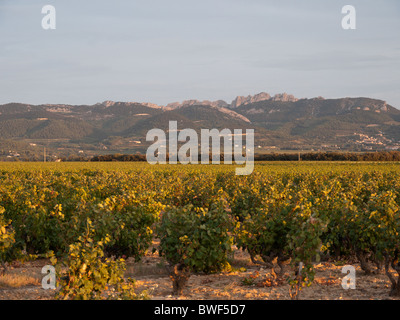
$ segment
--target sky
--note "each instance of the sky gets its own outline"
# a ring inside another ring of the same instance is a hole
[[[0,0],[0,104],[15,102],[34,104],[93,104],[107,100],[120,101],[151,102],[161,105],[190,99],[207,100],[224,100],[230,103],[235,97],[266,92],[272,95],[285,92],[300,98],[310,98],[321,96],[326,98],[365,97],[381,99],[400,109],[400,1],[396,0],[301,0],[167,0],[134,0],[126,1],[84,0]],[[53,5],[56,10],[56,30],[42,29],[42,8],[46,5]],[[342,29],[342,8],[347,4],[356,8],[356,30]]]

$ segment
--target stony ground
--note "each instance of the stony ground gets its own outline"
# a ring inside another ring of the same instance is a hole
[[[259,265],[253,264],[247,254],[239,250],[235,250],[232,265],[235,271],[208,275],[200,274],[192,275],[183,296],[178,297],[172,296],[172,284],[161,258],[156,254],[149,253],[139,264],[128,259],[126,276],[134,277],[137,281],[137,291],[147,290],[153,300],[187,299],[194,300],[256,300],[260,299],[279,300],[285,300],[290,299],[289,286],[284,279],[274,278],[271,269],[266,269]],[[311,287],[306,288],[301,292],[300,299],[325,300],[377,300],[394,299],[389,297],[390,283],[386,275],[382,274],[372,275],[365,275],[358,264],[353,264],[356,268],[356,289],[344,290],[341,284],[345,274],[341,273],[343,264],[328,262],[323,262],[316,265],[316,276],[315,281]],[[41,268],[50,262],[46,260],[38,260],[33,262],[15,263],[5,276],[0,276],[0,300],[31,300],[54,299],[54,291],[41,289]]]

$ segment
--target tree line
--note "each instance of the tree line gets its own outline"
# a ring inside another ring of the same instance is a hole
[[[282,153],[260,154],[254,156],[254,161],[328,161],[400,161],[400,151],[382,151],[378,152],[354,153],[332,152],[320,152],[298,153]],[[141,154],[130,155],[114,154],[110,154],[108,155],[98,155],[88,160],[91,161],[146,161],[146,156]],[[219,160],[223,161],[223,155]]]
[[[296,153],[281,153],[259,154],[254,155],[254,161],[258,162],[263,161],[392,161],[400,161],[400,151],[379,151],[375,152],[354,153],[336,152],[318,152]],[[71,155],[67,157],[62,157],[58,159],[63,162],[123,162],[147,162],[146,155],[142,154],[109,154],[105,155],[99,155],[93,156]],[[25,156],[10,159],[5,157],[0,157],[0,161],[21,161],[40,162],[44,160],[39,157]],[[221,155],[219,160],[223,163],[224,159],[223,155]],[[199,155],[199,164],[201,160]],[[210,155],[210,162],[212,159]]]

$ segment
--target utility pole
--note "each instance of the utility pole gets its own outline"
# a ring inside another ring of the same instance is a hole
[[[44,146],[44,162],[46,162],[46,149]]]

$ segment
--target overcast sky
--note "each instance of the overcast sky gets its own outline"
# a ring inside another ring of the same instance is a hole
[[[286,92],[300,98],[322,96],[328,98],[351,97],[370,97],[384,100],[400,109],[400,1],[396,0],[331,0],[279,0],[129,0],[84,0],[0,0],[0,103],[19,102],[34,104],[49,103],[92,104],[106,100],[148,102],[164,105],[172,102],[190,99],[209,100],[221,99],[231,102],[236,96],[267,92],[271,94]],[[343,30],[341,25],[343,5],[354,5],[357,13],[357,30]],[[44,30],[41,25],[43,5],[52,4],[56,9],[56,30]]]

